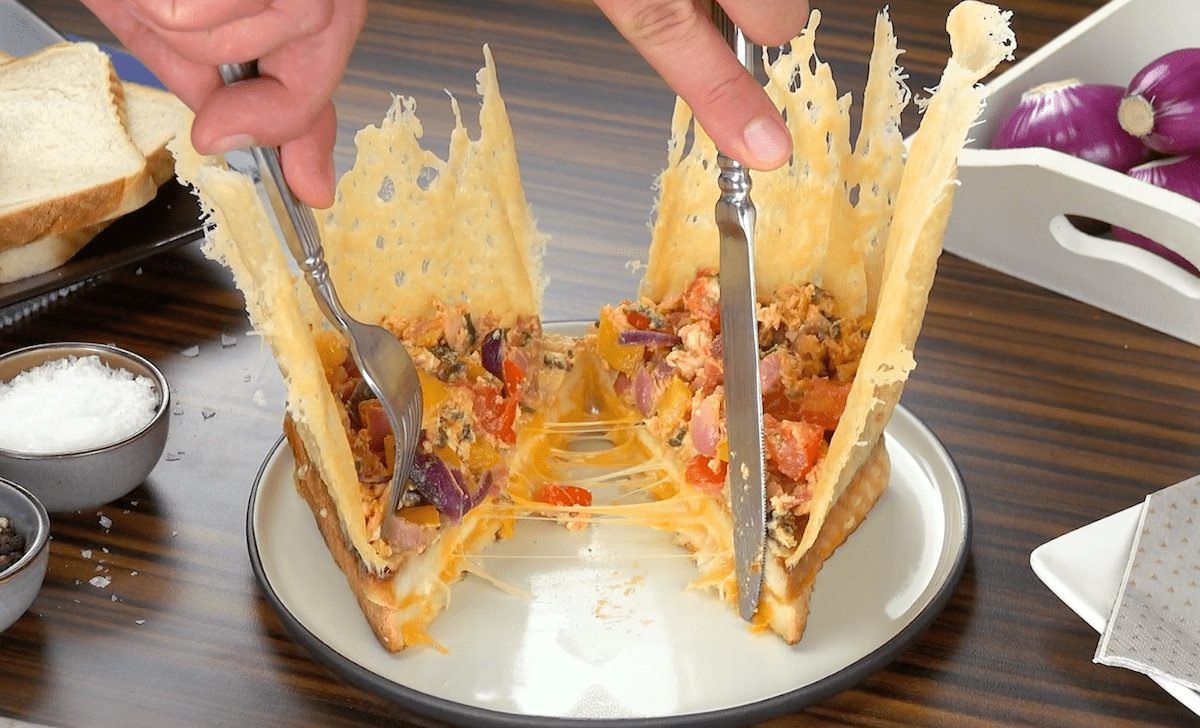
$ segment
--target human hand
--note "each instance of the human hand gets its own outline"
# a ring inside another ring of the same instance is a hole
[[[699,123],[722,151],[752,169],[767,170],[781,166],[791,155],[791,139],[782,117],[754,77],[741,65],[699,0],[594,0],[607,17],[690,107]],[[766,46],[782,45],[793,39],[805,26],[809,11],[808,0],[721,0],[721,6],[752,42]]]
[[[295,196],[313,207],[326,208],[333,203],[335,176],[332,154],[337,134],[336,114],[331,100],[366,17],[366,0],[83,0],[102,22],[196,114],[192,130],[192,143],[201,153],[216,154],[253,145],[279,146],[286,178]],[[257,60],[260,77],[224,87],[217,70],[218,64],[246,62]]]

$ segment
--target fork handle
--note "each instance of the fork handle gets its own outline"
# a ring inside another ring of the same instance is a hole
[[[329,269],[325,260],[318,226],[311,208],[296,198],[285,180],[278,149],[267,146],[253,146],[250,151],[259,169],[262,183],[273,210],[283,238],[308,282],[323,313],[344,330],[349,326],[347,314],[338,297],[330,279]],[[258,77],[257,62],[221,64],[218,69],[224,83],[229,84]]]

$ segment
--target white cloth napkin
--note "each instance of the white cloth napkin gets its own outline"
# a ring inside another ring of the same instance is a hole
[[[1200,691],[1200,479],[1194,478],[1149,495],[1145,502],[1121,587],[1095,654],[1094,662],[1127,668],[1153,676],[1169,678]]]

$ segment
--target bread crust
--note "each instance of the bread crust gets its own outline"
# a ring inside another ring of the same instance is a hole
[[[284,432],[296,461],[295,482],[298,491],[312,510],[317,526],[335,562],[346,577],[349,585],[366,619],[377,638],[389,651],[396,652],[405,647],[402,624],[397,622],[397,609],[385,576],[373,574],[358,556],[351,541],[342,529],[336,507],[316,466],[311,460],[293,421],[289,415],[284,422]]]
[[[815,579],[824,563],[861,523],[886,488],[890,478],[890,461],[883,437],[879,437],[864,464],[854,475],[842,496],[829,512],[814,544],[795,565],[788,568],[786,556],[769,553],[764,566],[763,590],[756,622],[763,624],[778,634],[789,644],[796,644],[801,638],[806,626]]]

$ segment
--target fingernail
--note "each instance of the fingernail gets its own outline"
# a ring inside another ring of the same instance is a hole
[[[772,169],[781,165],[785,162],[790,152],[790,136],[785,127],[772,118],[762,117],[751,122],[744,130],[743,137],[749,155],[765,168]]]
[[[233,135],[220,139],[213,143],[211,154],[215,155],[221,154],[240,149],[256,146],[258,144],[250,135],[240,134],[238,135]]]

